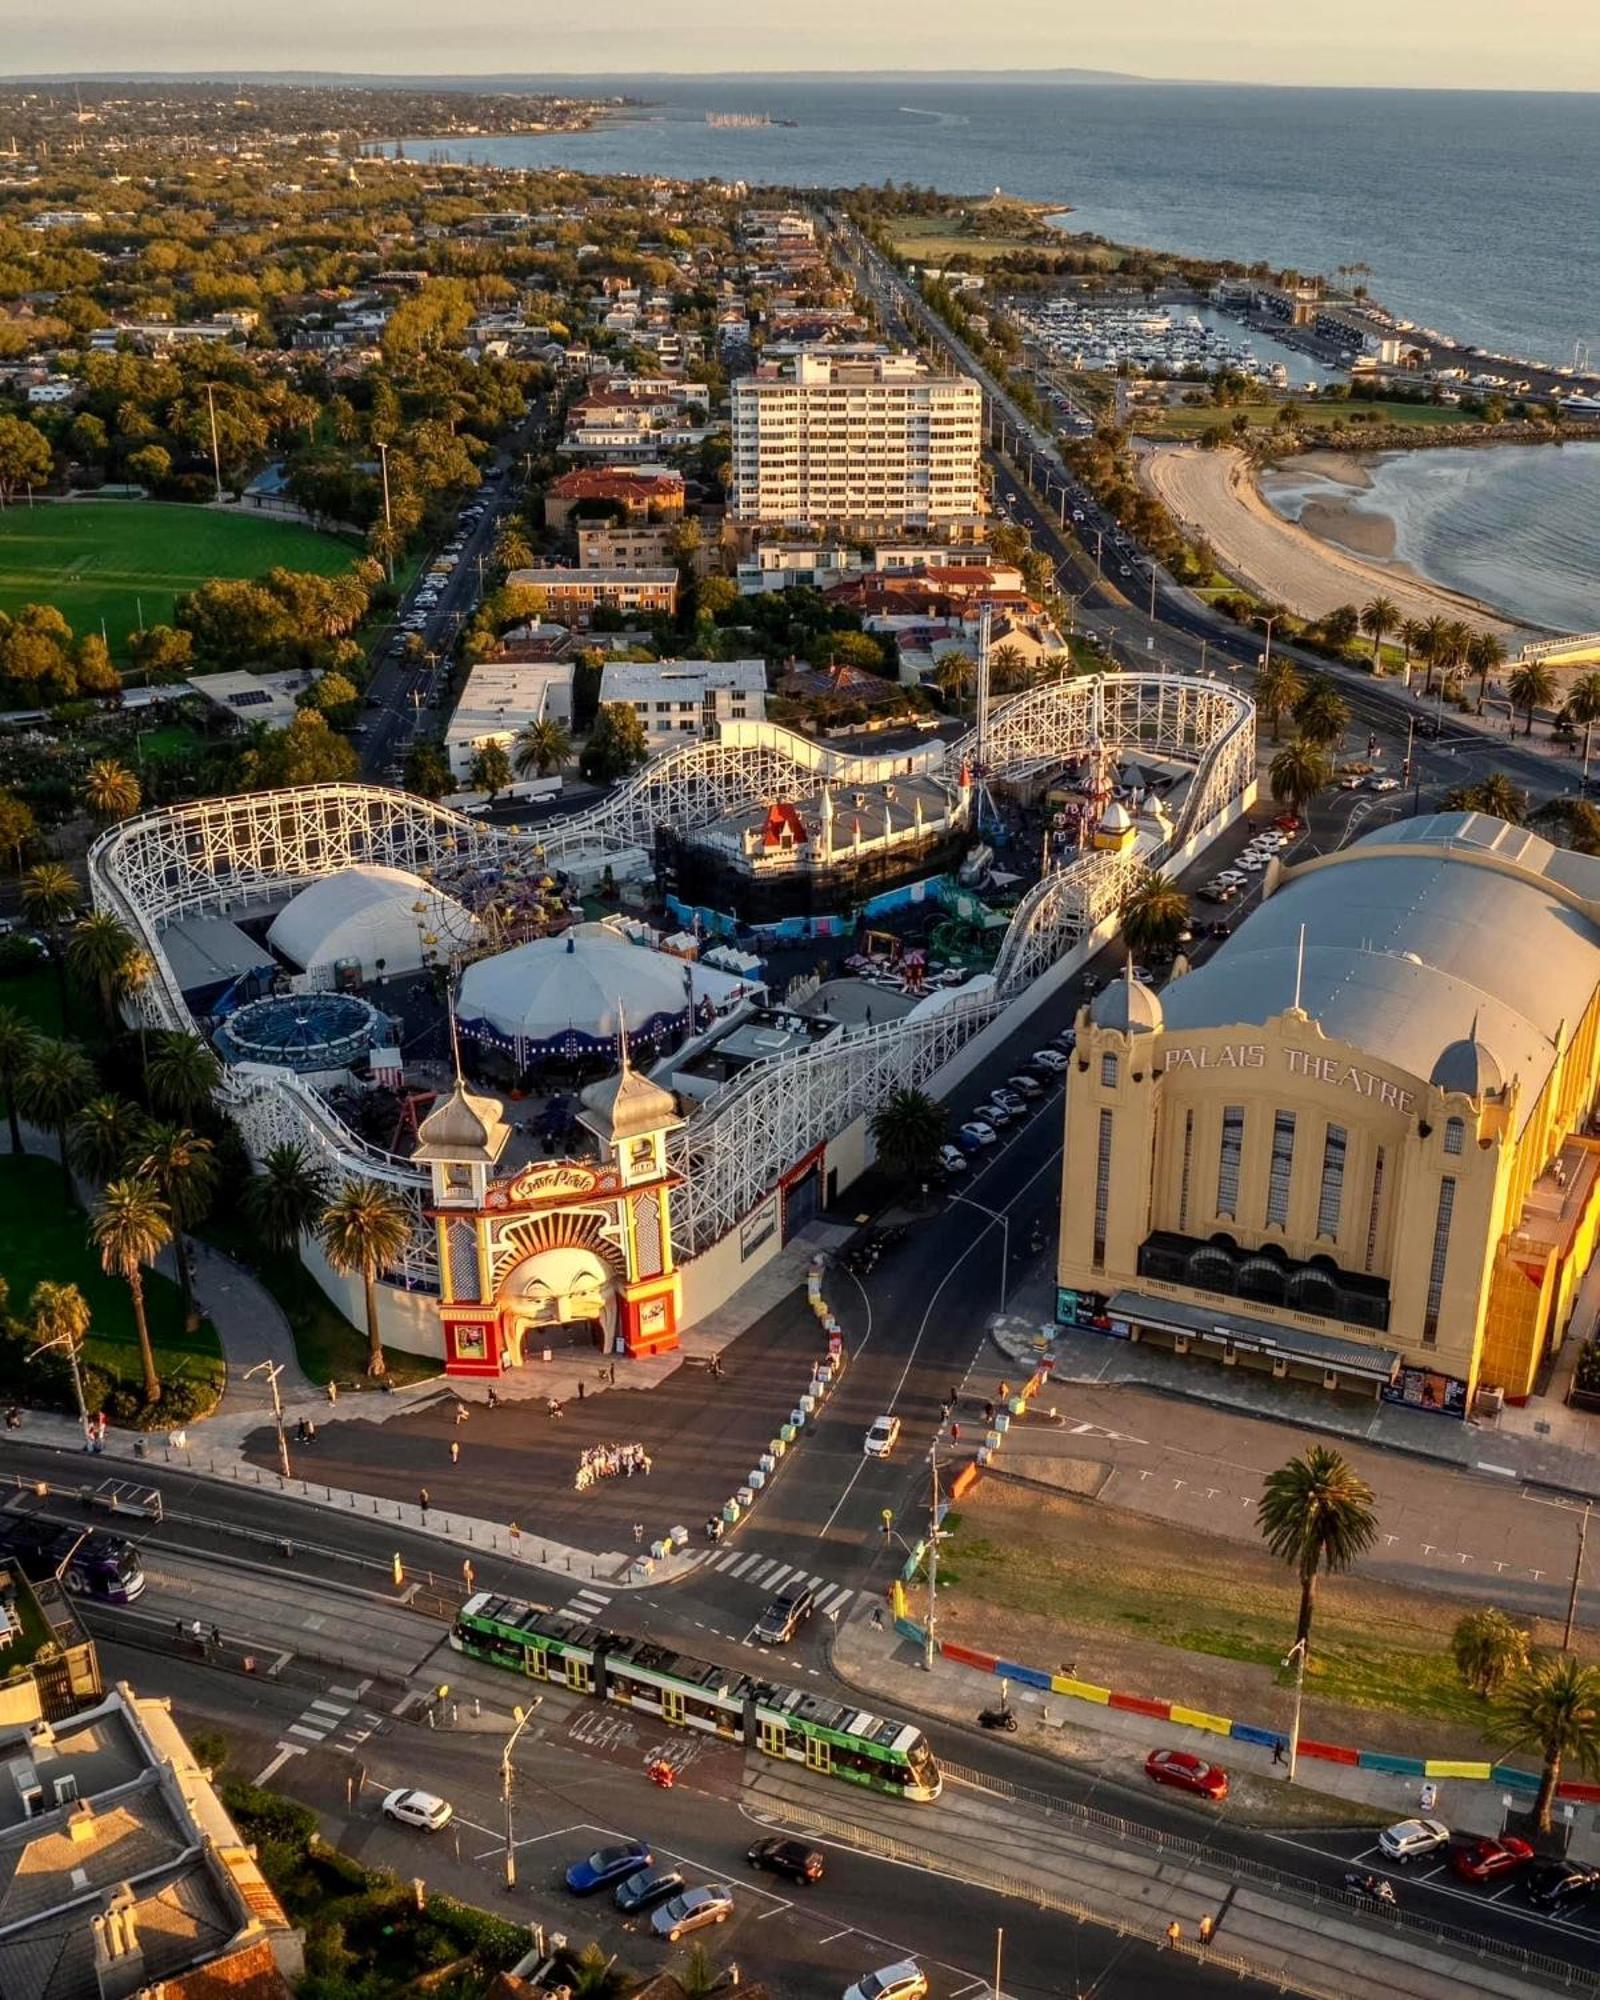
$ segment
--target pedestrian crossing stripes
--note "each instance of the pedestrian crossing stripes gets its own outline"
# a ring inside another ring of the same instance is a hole
[[[856,1594],[853,1589],[827,1582],[821,1575],[808,1575],[802,1568],[751,1552],[734,1549],[721,1552],[712,1558],[708,1567],[724,1572],[734,1579],[772,1591],[788,1585],[804,1585],[817,1593],[817,1611],[837,1617]]]
[[[562,1608],[565,1613],[587,1624],[595,1623],[608,1609],[611,1601],[611,1594],[589,1588],[576,1592]]]
[[[363,1681],[353,1687],[330,1686],[325,1694],[311,1700],[298,1717],[284,1732],[284,1747],[302,1748],[326,1743],[336,1735],[338,1739],[329,1747],[350,1753],[384,1724],[384,1717],[357,1705],[370,1682]]]

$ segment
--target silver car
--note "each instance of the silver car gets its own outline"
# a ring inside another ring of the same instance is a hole
[[[732,1892],[726,1885],[710,1884],[690,1889],[653,1911],[650,1922],[656,1935],[674,1943],[686,1934],[706,1926],[723,1924],[732,1915],[734,1906]]]

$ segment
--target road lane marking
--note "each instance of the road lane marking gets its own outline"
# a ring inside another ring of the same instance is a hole
[[[261,1771],[257,1773],[252,1782],[255,1786],[263,1786],[293,1756],[306,1754],[302,1747],[291,1745],[280,1745],[275,1755]]]

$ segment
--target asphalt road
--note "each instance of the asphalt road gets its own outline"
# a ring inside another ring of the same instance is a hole
[[[726,1881],[735,1889],[735,1917],[700,1937],[721,1964],[737,1961],[743,1981],[760,1980],[785,2000],[825,2000],[873,1968],[915,1955],[928,1973],[933,2000],[976,2000],[992,1982],[998,1933],[1004,1933],[1001,1990],[1022,2000],[1092,1993],[1114,2000],[1164,1993],[1267,1990],[1153,1950],[1095,1925],[1076,1925],[921,1866],[854,1853],[823,1839],[827,1867],[822,1882],[804,1890],[748,1868],[744,1853],[762,1829],[739,1784],[737,1753],[710,1744],[670,1793],[648,1785],[640,1773],[649,1728],[552,1692],[515,1755],[515,1887],[506,1886],[500,1733],[427,1729],[389,1714],[359,1743],[337,1733],[276,1766],[268,1782],[320,1811],[327,1832],[345,1852],[512,1918],[600,1944],[642,1975],[666,1968],[678,1954],[639,1921],[620,1917],[608,1892],[580,1902],[561,1885],[565,1866],[597,1847],[624,1837],[648,1839],[658,1865],[676,1867],[689,1882]],[[165,1661],[154,1673],[148,1654],[108,1645],[107,1671],[171,1696],[181,1725],[225,1732],[232,1766],[251,1776],[267,1770],[279,1755],[279,1739],[310,1713],[304,1692],[236,1678],[195,1663]],[[421,1784],[450,1799],[457,1813],[454,1828],[435,1838],[391,1826],[378,1810],[385,1791]],[[357,1683],[320,1697],[330,1718]]]

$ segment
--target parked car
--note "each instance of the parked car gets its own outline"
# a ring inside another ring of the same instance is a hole
[[[921,2000],[928,1992],[927,1977],[913,1961],[904,1961],[880,1969],[866,1975],[846,1989],[843,2000]]]
[[[956,1141],[966,1151],[976,1151],[996,1144],[998,1136],[993,1127],[984,1120],[975,1118],[962,1124],[957,1130]]]
[[[1145,1765],[1146,1775],[1155,1782],[1196,1795],[1219,1801],[1228,1795],[1229,1781],[1226,1771],[1186,1751],[1160,1749],[1150,1752]]]
[[[597,1850],[568,1867],[565,1874],[565,1885],[571,1893],[581,1896],[591,1895],[653,1865],[653,1855],[647,1843],[641,1840],[631,1840]]]
[[[1528,1901],[1536,1908],[1549,1912],[1558,1912],[1588,1900],[1600,1887],[1600,1868],[1561,1859],[1539,1861],[1527,1882]]]
[[[1037,1099],[1043,1095],[1044,1087],[1036,1076],[1024,1072],[1019,1072],[1008,1078],[1006,1087],[1025,1100]]]
[[[797,1582],[787,1586],[774,1597],[764,1610],[754,1629],[754,1635],[761,1643],[779,1645],[790,1641],[811,1617],[815,1608],[815,1594],[807,1584]]]
[[[981,1120],[1002,1128],[1012,1123],[1017,1113],[997,1098],[991,1097],[980,1104],[977,1108]]]
[[[653,1911],[651,1919],[652,1928],[657,1935],[674,1944],[684,1935],[706,1926],[724,1923],[733,1914],[733,1894],[726,1885],[709,1884],[689,1889]]]
[[[398,1824],[429,1832],[437,1832],[447,1825],[453,1816],[453,1808],[449,1802],[429,1792],[405,1788],[399,1788],[388,1793],[383,1799],[381,1809],[385,1817]]]
[[[1021,1117],[1026,1115],[1028,1107],[1026,1097],[1008,1084],[995,1090],[991,1100],[1010,1109],[1014,1117]]]
[[[1404,1863],[1419,1857],[1430,1855],[1447,1846],[1450,1839],[1450,1829],[1440,1820],[1412,1818],[1396,1823],[1379,1833],[1378,1846],[1386,1858]]]
[[[887,1414],[876,1419],[870,1428],[864,1442],[864,1452],[867,1457],[887,1458],[892,1452],[901,1434],[901,1420],[897,1415]]]
[[[614,1899],[616,1908],[625,1914],[643,1914],[682,1892],[686,1886],[684,1877],[675,1870],[642,1869],[628,1876],[617,1888]]]
[[[1462,1882],[1482,1884],[1498,1881],[1522,1869],[1534,1859],[1534,1850],[1526,1840],[1514,1835],[1470,1839],[1451,1849],[1449,1859],[1451,1870]]]
[[[825,1872],[824,1857],[820,1851],[797,1839],[769,1836],[755,1842],[748,1852],[747,1859],[753,1867],[777,1874],[797,1884],[809,1886],[820,1880]]]
[[[965,1153],[956,1145],[946,1143],[939,1148],[938,1163],[941,1170],[947,1175],[955,1176],[968,1171],[968,1161]]]
[[[1052,1075],[1063,1074],[1069,1067],[1068,1058],[1061,1050],[1047,1046],[1034,1051],[1028,1060],[1031,1067]]]
[[[1069,1052],[1075,1049],[1076,1043],[1076,1030],[1071,1026],[1058,1032],[1054,1039],[1057,1045],[1064,1051]],[[1090,993],[1093,989],[1086,982],[1084,988],[1085,993]]]

